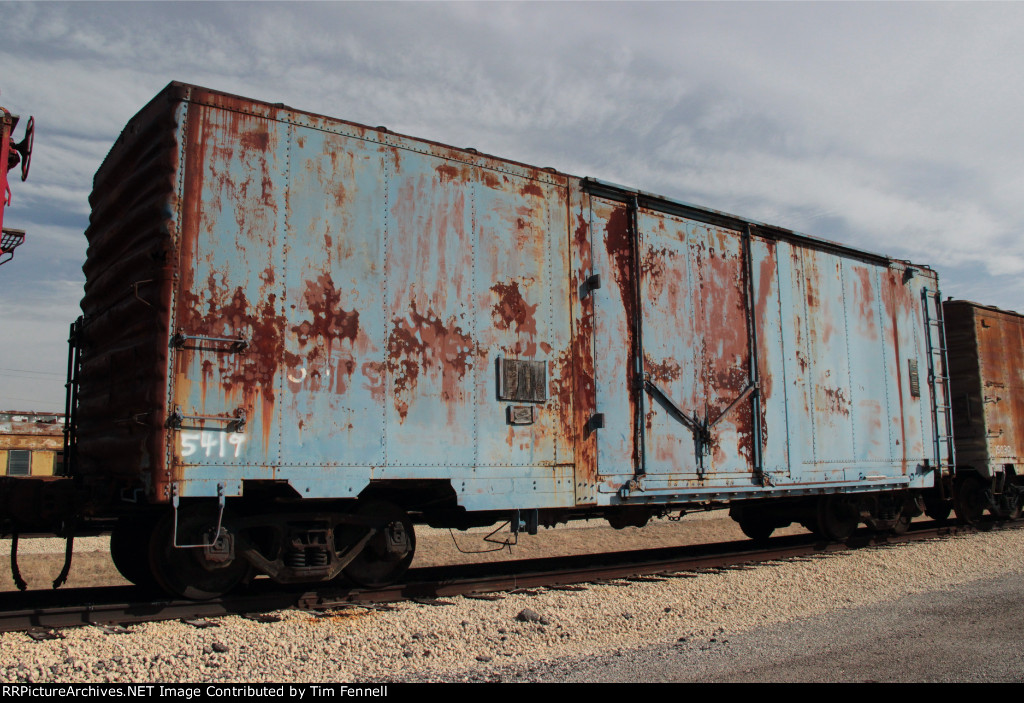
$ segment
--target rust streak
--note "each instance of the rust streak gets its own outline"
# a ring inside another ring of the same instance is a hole
[[[443,164],[436,167],[436,171],[442,183],[451,182],[456,182],[463,179],[459,168],[447,164]]]
[[[407,317],[392,319],[393,328],[388,341],[388,369],[393,375],[396,408],[403,421],[407,415],[410,398],[416,387],[421,372],[440,374],[443,400],[452,401],[461,395],[457,382],[465,377],[472,363],[475,346],[472,340],[456,323],[455,317],[443,322],[429,309],[426,314],[419,313],[414,300]]]
[[[596,410],[596,389],[593,350],[594,312],[594,300],[592,295],[579,299],[579,322],[573,329],[570,347],[555,360],[554,365],[557,370],[552,379],[551,395],[559,399],[560,423],[570,442],[574,445],[578,474],[583,481],[591,482],[597,479],[596,442],[585,434],[586,423]],[[584,200],[575,216],[576,225],[572,232],[571,245],[579,262],[578,268],[574,267],[573,276],[573,290],[577,296],[586,276],[592,272],[592,257],[589,223],[585,214],[588,206]]]
[[[536,357],[537,342],[536,344],[537,327],[535,315],[539,304],[529,305],[522,296],[517,280],[509,283],[497,283],[489,289],[498,296],[498,301],[492,308],[492,320],[497,328],[510,331],[513,325],[518,333],[525,336],[529,339],[524,347],[517,342],[516,349],[528,358]]]
[[[306,281],[306,289],[303,296],[309,311],[313,315],[313,319],[292,327],[292,331],[297,335],[298,345],[304,346],[318,339],[326,342],[329,351],[334,342],[347,339],[354,343],[359,333],[359,313],[355,311],[346,311],[341,306],[341,293],[335,286],[331,275],[326,273],[319,276],[316,281]]]
[[[545,197],[543,191],[540,186],[533,182],[531,182],[526,185],[520,191],[522,195],[529,195],[541,198]]]

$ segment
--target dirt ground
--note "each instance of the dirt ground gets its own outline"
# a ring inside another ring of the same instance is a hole
[[[630,527],[618,531],[597,520],[540,530],[536,536],[520,535],[517,544],[509,548],[485,541],[486,535],[493,529],[475,529],[463,532],[426,528],[417,528],[417,552],[412,567],[418,567],[538,558],[594,552],[666,547],[747,539],[724,510],[689,515],[678,521],[659,519],[642,528]],[[66,588],[128,584],[111,564],[106,538],[78,539]],[[23,540],[19,546],[19,568],[30,589],[49,589],[63,566],[63,540]],[[9,567],[0,571],[0,591],[14,591],[15,587]],[[793,526],[776,531],[777,535],[807,533],[802,527]],[[505,526],[491,538],[501,542],[512,537]]]

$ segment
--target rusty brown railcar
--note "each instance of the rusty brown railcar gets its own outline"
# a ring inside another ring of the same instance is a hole
[[[964,300],[947,300],[943,304],[951,381],[951,401],[957,465],[955,491],[957,515],[967,522],[976,522],[986,510],[1003,517],[1019,517],[1024,496],[1024,315]]]

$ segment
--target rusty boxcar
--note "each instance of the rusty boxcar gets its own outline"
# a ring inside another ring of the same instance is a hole
[[[943,303],[951,379],[950,386],[956,448],[955,499],[958,518],[968,523],[976,522],[986,510],[999,517],[1019,518],[1024,494],[1024,360],[1024,315],[967,301],[950,300]]]
[[[82,322],[76,327],[72,409],[73,475],[90,493],[94,513],[119,513],[110,549],[125,576],[195,598],[221,593],[258,570],[282,582],[336,578],[341,572],[361,584],[397,579],[413,556],[415,523],[464,528],[510,520],[515,531],[582,517],[606,517],[614,526],[639,525],[665,510],[727,505],[748,534],[761,537],[794,519],[837,539],[863,521],[879,529],[901,529],[920,509],[921,497],[953,463],[935,274],[932,270],[645,192],[189,85],[172,83],[130,121],[94,180]]]

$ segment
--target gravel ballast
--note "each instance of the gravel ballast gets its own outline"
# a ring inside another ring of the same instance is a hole
[[[1024,530],[1004,530],[898,546],[866,549],[818,558],[781,562],[657,582],[590,585],[583,591],[542,591],[534,596],[510,594],[497,601],[450,597],[450,605],[433,606],[402,602],[387,610],[348,609],[321,616],[309,612],[283,611],[278,622],[260,623],[240,617],[219,618],[217,627],[199,628],[178,622],[131,625],[126,634],[107,634],[93,627],[62,630],[60,639],[34,641],[25,633],[0,634],[0,680],[11,682],[270,682],[291,681],[334,682],[503,680],[508,681],[567,680],[586,661],[629,654],[654,647],[690,647],[696,652],[758,628],[836,611],[894,601],[909,594],[962,588],[972,582],[1024,572]],[[599,667],[587,680],[601,680]]]

